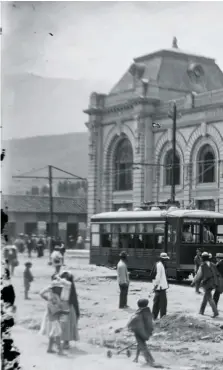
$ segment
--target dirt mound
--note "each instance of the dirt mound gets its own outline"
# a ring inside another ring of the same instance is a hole
[[[223,340],[223,333],[219,326],[215,323],[210,322],[206,319],[183,314],[181,313],[175,313],[162,318],[155,326],[155,332],[157,337],[161,334],[162,336],[166,334],[166,337],[170,340],[174,341],[177,340],[185,342],[193,342],[199,340],[206,340],[219,342],[219,341]]]
[[[223,341],[223,330],[215,323],[208,322],[207,320],[179,313],[176,313],[165,317],[155,323],[154,333],[150,340],[151,345],[155,350],[156,345],[164,347],[171,342],[176,342],[180,343],[201,341],[214,342],[218,343]],[[133,333],[128,332],[126,328],[118,330],[101,330],[100,333],[95,331],[95,337],[90,339],[90,343],[109,348],[121,348],[131,344],[135,341]]]

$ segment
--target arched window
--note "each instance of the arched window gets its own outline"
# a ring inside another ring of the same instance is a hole
[[[172,185],[172,149],[167,152],[164,163],[164,172],[165,170],[164,184],[168,186]],[[176,154],[174,164],[174,181],[175,185],[179,185],[180,183],[180,160],[178,154]]]
[[[211,183],[215,182],[215,157],[214,152],[210,145],[207,144],[201,148],[200,152],[198,156],[198,179],[199,183]]]
[[[132,147],[130,141],[126,138],[124,138],[118,145],[115,155],[115,190],[118,191],[132,190],[133,186],[133,174],[132,170],[133,158],[133,152]]]

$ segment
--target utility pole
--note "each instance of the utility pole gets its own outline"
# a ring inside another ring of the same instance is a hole
[[[175,168],[176,150],[176,125],[177,111],[176,102],[174,102],[173,104],[172,121],[173,119],[172,130],[172,174],[171,193],[171,200],[174,205],[175,201],[175,197],[176,193],[175,184],[175,174],[176,166]]]
[[[72,178],[75,180],[82,180],[87,181],[87,179],[76,175],[67,171],[61,169],[57,167],[50,165],[49,165],[35,171],[44,170],[47,166],[48,170],[48,176],[34,176],[27,174],[22,175],[12,176],[12,178],[23,179],[43,179],[48,180],[49,190],[49,216],[50,220],[49,225],[49,233],[51,237],[52,237],[54,233],[53,222],[53,188],[53,179],[66,180],[71,180]],[[70,177],[53,176],[53,169],[66,174],[70,176]],[[29,173],[34,171],[33,170],[29,172]]]
[[[53,197],[52,180],[52,167],[50,164],[48,167],[49,184],[49,197],[50,213],[50,218],[49,233],[52,238],[53,236]]]

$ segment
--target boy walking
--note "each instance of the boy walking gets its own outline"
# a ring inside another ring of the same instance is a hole
[[[24,277],[24,286],[25,300],[31,299],[28,297],[28,293],[30,288],[31,283],[33,280],[33,276],[31,272],[32,263],[30,262],[26,262],[25,264]]]
[[[135,314],[131,319],[128,324],[128,328],[134,333],[137,344],[137,348],[136,355],[134,362],[138,362],[139,355],[142,352],[146,361],[146,363],[152,367],[159,367],[155,363],[155,361],[147,346],[146,342],[149,339],[153,332],[153,327],[152,314],[150,309],[148,306],[148,299],[141,299],[137,301],[138,309]]]

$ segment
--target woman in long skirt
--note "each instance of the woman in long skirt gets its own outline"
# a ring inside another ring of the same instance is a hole
[[[80,313],[78,299],[74,282],[73,276],[70,272],[66,271],[64,271],[60,276],[60,278],[65,279],[69,282],[71,283],[70,290],[68,298],[68,300],[64,300],[64,310],[69,309],[69,314],[67,318],[62,324],[62,340],[64,344],[64,349],[68,349],[69,347],[69,342],[72,341],[78,341],[79,339],[78,324],[78,320],[80,316]],[[68,307],[65,306],[68,305]]]

